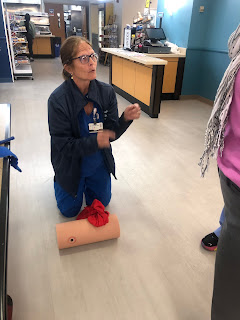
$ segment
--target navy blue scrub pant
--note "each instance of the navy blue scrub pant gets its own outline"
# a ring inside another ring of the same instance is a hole
[[[104,164],[99,167],[93,175],[88,177],[82,177],[80,181],[77,194],[75,197],[69,194],[61,188],[61,186],[56,182],[54,182],[55,195],[58,207],[61,213],[66,217],[73,217],[77,215],[80,211],[82,206],[83,198],[83,194],[85,195],[86,203],[87,205],[91,205],[94,199],[98,200],[106,207],[109,203],[111,199],[111,177]]]

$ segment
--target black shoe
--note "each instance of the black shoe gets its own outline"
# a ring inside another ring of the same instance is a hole
[[[30,62],[33,62],[34,60],[31,56],[30,58]]]
[[[214,232],[212,233],[211,233],[207,235],[202,239],[201,243],[204,249],[205,249],[209,251],[216,251],[217,249],[218,241],[219,239]]]

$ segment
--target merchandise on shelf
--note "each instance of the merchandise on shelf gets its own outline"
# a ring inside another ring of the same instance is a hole
[[[12,64],[14,76],[15,80],[19,77],[29,77],[33,79],[32,73],[32,69],[28,57],[26,56],[29,52],[28,51],[26,35],[26,26],[20,25],[24,20],[24,14],[16,14],[7,12],[7,18],[8,34],[11,56]]]
[[[140,12],[138,12],[137,16],[138,16],[135,20],[134,18],[134,23],[138,23],[142,21],[143,19],[143,18]]]
[[[105,43],[105,47],[116,48],[118,47],[118,42],[117,29],[117,25],[115,24],[109,25],[111,24],[104,26],[104,30],[105,36],[104,34]]]
[[[146,29],[151,27],[150,24],[153,18],[153,16],[148,13],[142,16],[140,12],[139,11],[137,15],[138,17],[133,21],[132,32],[131,47],[134,48],[134,47],[142,44],[146,38]]]
[[[15,60],[15,64],[16,66],[19,65],[24,65],[22,64],[26,65],[29,64],[29,60],[28,59],[20,58]]]
[[[52,35],[52,34],[49,28],[50,24],[49,21],[49,17],[47,13],[43,13],[39,12],[36,13],[30,12],[31,21],[34,23],[37,36],[38,35]],[[26,30],[25,26],[19,26],[22,21],[24,21],[25,12],[23,12],[16,14],[12,13],[10,14],[9,12],[9,17],[11,25],[12,26],[11,30],[18,31],[26,32]]]
[[[36,34],[39,35],[52,35],[52,34],[49,28],[50,24],[49,21],[49,17],[47,13],[43,13],[37,12],[39,13],[32,13],[30,14],[31,18],[31,21],[35,24]]]
[[[27,32],[26,29],[26,27],[24,26],[19,26],[15,25],[17,26],[13,26],[13,31],[16,32]]]

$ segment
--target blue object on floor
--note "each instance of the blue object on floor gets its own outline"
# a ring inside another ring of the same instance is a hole
[[[2,140],[0,140],[0,145],[3,144],[8,143],[6,142],[10,142],[10,141],[15,139],[16,138],[12,136],[12,137]]]
[[[18,166],[18,160],[17,156],[10,151],[7,147],[0,146],[0,158],[7,157],[11,158],[10,159],[10,165],[20,172],[22,172],[22,171]],[[0,141],[0,144],[3,144],[15,139],[14,137],[11,137]]]

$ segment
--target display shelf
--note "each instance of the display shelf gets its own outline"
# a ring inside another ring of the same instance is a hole
[[[154,17],[150,14],[146,14],[145,16],[144,14],[141,20],[136,22],[137,21],[133,22],[133,24],[136,30],[135,33],[132,34],[131,44],[131,48],[133,48],[143,43],[146,38],[146,29],[149,28],[151,22],[153,18]]]
[[[14,77],[14,79],[17,79],[21,77],[25,77],[33,79],[33,77],[31,65],[29,60],[27,56],[28,52],[26,44],[28,43],[23,35],[19,38],[16,34],[17,33],[23,33],[27,31],[25,30],[14,30],[17,24],[24,20],[20,19],[16,19],[16,17],[22,16],[24,15],[16,15],[16,16],[12,13],[7,12],[7,17],[8,33],[9,43],[11,55],[11,59]],[[19,42],[19,39],[23,40]]]
[[[109,24],[105,26],[102,27],[104,31],[104,35],[103,33],[99,38],[99,42],[101,46],[101,48],[99,54],[99,62],[104,64],[105,66],[108,62],[109,64],[108,53],[103,52],[101,49],[104,48],[117,48],[118,46],[118,40],[117,29],[117,25],[113,23],[114,24]]]
[[[20,55],[25,54],[23,55],[29,54],[29,51],[27,50],[20,50],[22,51],[14,52],[14,56],[17,57]]]
[[[49,16],[47,13],[33,12],[28,12],[30,15],[30,19],[34,24],[36,29],[36,33],[40,32],[43,27],[45,27],[49,34],[52,34],[49,28],[50,26],[49,20]],[[23,12],[19,13],[20,12],[16,12],[14,13],[9,13],[9,17],[11,22],[13,21],[17,24],[18,24],[25,21],[24,17],[27,12]]]
[[[21,52],[14,53],[14,57],[16,58],[20,55],[25,54],[29,54],[29,52],[27,51],[23,52],[25,51],[21,51]]]
[[[30,65],[30,62],[26,61],[17,61],[19,62],[16,61],[15,65],[17,69],[17,71],[19,66],[23,66]]]
[[[29,42],[25,41],[15,41],[17,42],[13,41],[13,45],[15,46],[17,44],[26,44]]]
[[[31,78],[33,81],[32,70],[31,65],[29,64],[20,64],[15,67],[14,77],[17,81],[18,78]]]
[[[16,17],[24,17],[26,13],[29,13],[31,17],[41,17],[39,18],[43,17],[43,18],[47,17],[47,18],[49,17],[48,13],[44,13],[43,11],[43,13],[35,12],[29,12],[25,11],[27,12],[16,12],[10,13]]]
[[[36,27],[37,26],[50,26],[50,24],[42,24],[34,23]]]
[[[143,20],[132,24],[136,25],[140,25],[149,24],[152,20],[152,18],[148,20]]]

